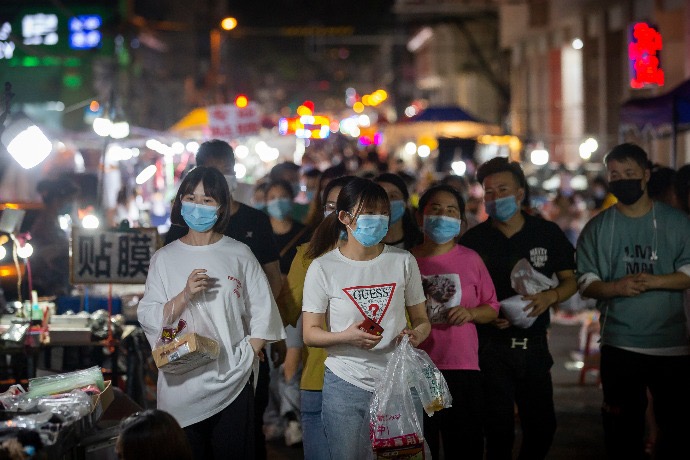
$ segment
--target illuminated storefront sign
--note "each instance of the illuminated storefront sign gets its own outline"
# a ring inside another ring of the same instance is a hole
[[[7,59],[12,59],[16,45],[10,38],[12,30],[11,24],[8,22],[4,22],[0,27],[0,60]]]
[[[39,13],[35,14],[27,14],[22,19],[22,29],[23,43],[26,45],[47,45],[51,46],[57,44],[59,39],[58,32],[58,18],[56,14],[48,14]]]
[[[115,19],[116,9],[112,7],[103,7],[95,5],[72,6],[69,10],[52,6],[17,5],[13,8],[0,8],[0,60],[8,60],[11,67],[35,67],[68,66],[71,60],[99,55],[104,56],[112,56],[114,52],[114,40],[105,32]]]
[[[652,85],[664,86],[664,72],[660,64],[659,53],[662,48],[662,37],[659,31],[653,26],[644,22],[640,22],[631,26],[628,47],[630,66],[630,84],[631,88],[641,88]]]
[[[279,133],[282,135],[289,135],[293,134],[300,138],[324,139],[330,135],[330,130],[329,126],[330,122],[329,118],[325,116],[315,115],[306,115],[288,118],[281,118],[278,123]]]
[[[70,18],[69,23],[69,29],[70,33],[69,38],[70,47],[74,49],[92,49],[101,45],[102,35],[99,29],[102,24],[102,18],[98,15],[87,15]]]

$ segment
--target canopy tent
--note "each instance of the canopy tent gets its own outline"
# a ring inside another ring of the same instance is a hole
[[[690,80],[687,80],[665,94],[649,98],[634,98],[623,103],[620,110],[620,128],[621,133],[628,131],[642,132],[650,129],[657,136],[668,134],[672,135],[671,167],[675,167],[677,155],[677,133],[690,129]]]
[[[410,119],[388,125],[384,130],[384,145],[391,149],[410,141],[415,141],[420,138],[430,137],[435,138],[461,138],[465,139],[476,138],[482,135],[498,135],[502,131],[498,125],[486,123],[470,115],[462,108],[455,106],[441,106],[437,107],[430,107]]]

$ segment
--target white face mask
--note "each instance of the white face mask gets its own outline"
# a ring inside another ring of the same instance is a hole
[[[238,185],[237,179],[235,175],[224,175],[226,181],[229,189],[230,195],[232,195],[236,189],[237,189]]]

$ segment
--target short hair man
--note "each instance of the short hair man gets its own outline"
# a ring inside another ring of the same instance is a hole
[[[592,219],[581,232],[577,247],[577,266],[579,289],[583,296],[597,299],[601,326],[601,357],[600,368],[604,399],[602,411],[606,449],[610,458],[635,459],[644,457],[645,412],[647,405],[647,388],[653,397],[655,418],[660,434],[657,442],[655,458],[677,458],[677,452],[687,451],[686,438],[690,430],[690,346],[686,332],[682,290],[690,288],[690,222],[684,214],[649,197],[650,165],[645,151],[635,144],[622,144],[613,148],[604,158],[610,190],[619,201]]]
[[[258,260],[267,276],[273,294],[276,299],[281,290],[282,280],[279,263],[279,253],[268,216],[262,212],[230,198],[230,220],[225,230],[224,234],[247,245]],[[229,187],[230,195],[237,187],[237,181],[234,170],[235,161],[234,152],[231,146],[225,141],[214,139],[201,144],[196,155],[196,165],[201,166],[214,167],[224,175]],[[266,458],[265,439],[263,432],[263,413],[268,403],[268,388],[269,384],[268,371],[268,361],[261,361],[255,399],[255,434],[257,459]],[[173,225],[166,235],[165,245],[187,234],[187,228]]]
[[[544,459],[551,446],[556,427],[553,389],[550,371],[553,361],[548,347],[547,330],[550,323],[549,308],[571,297],[576,292],[574,249],[563,232],[556,224],[525,213],[520,209],[528,194],[524,173],[517,163],[498,157],[481,165],[477,172],[477,178],[484,188],[484,199],[489,219],[468,230],[460,239],[460,243],[476,251],[482,258],[493,280],[498,300],[502,302],[519,294],[511,286],[511,272],[518,262],[525,259],[535,271],[549,278],[556,274],[558,286],[521,298],[529,303],[524,308],[529,317],[536,318],[531,326],[524,328],[511,324],[501,310],[498,318],[491,325],[477,326],[479,338],[479,366],[483,375],[487,459],[511,459],[514,440],[514,407],[517,403],[523,435],[519,458],[530,459]]]

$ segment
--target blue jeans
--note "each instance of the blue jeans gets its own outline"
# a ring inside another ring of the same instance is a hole
[[[327,440],[332,460],[361,460],[363,452],[372,451],[369,436],[369,408],[373,393],[355,386],[341,379],[326,368],[324,380],[323,395],[322,416]],[[413,388],[412,396],[418,421],[422,424],[423,418],[423,408],[417,392]]]
[[[303,442],[304,460],[329,460],[330,456],[322,418],[322,391],[317,391],[301,390],[301,415]]]

